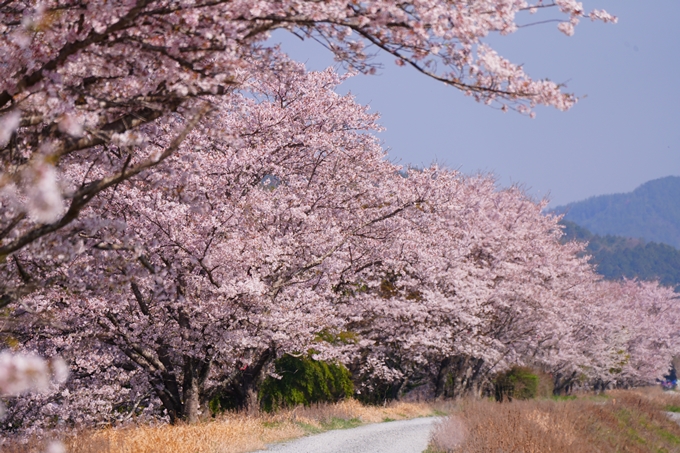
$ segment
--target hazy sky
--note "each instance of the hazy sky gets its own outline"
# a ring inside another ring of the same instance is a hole
[[[534,120],[512,112],[504,113],[476,103],[456,90],[418,74],[414,70],[392,64],[394,58],[384,58],[385,65],[378,75],[355,77],[344,83],[341,92],[351,91],[358,100],[381,114],[381,124],[388,129],[380,135],[391,159],[404,164],[427,165],[435,161],[465,173],[490,172],[497,176],[501,185],[522,184],[537,198],[548,196],[552,207],[596,195],[629,191],[648,180],[670,175],[680,175],[680,29],[680,0],[585,0],[585,9],[602,8],[619,17],[619,23],[614,25],[585,20],[577,27],[575,36],[567,37],[556,30],[556,23],[524,28],[510,36],[494,37],[489,41],[501,54],[515,63],[522,63],[530,76],[568,83],[568,90],[585,97],[567,113],[540,107]],[[321,69],[334,64],[330,55],[314,42],[302,42],[281,31],[273,36],[294,59],[306,62],[309,69]],[[519,22],[533,21],[538,16],[525,16]]]

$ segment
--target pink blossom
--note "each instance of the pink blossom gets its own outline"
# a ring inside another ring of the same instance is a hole
[[[73,137],[82,137],[83,133],[83,127],[81,123],[74,116],[70,114],[66,114],[59,122],[59,130]]]
[[[574,33],[574,26],[569,22],[563,22],[558,25],[558,29],[563,33],[568,36],[572,36]]]
[[[26,209],[33,220],[42,223],[48,223],[56,220],[62,215],[64,207],[63,199],[61,193],[58,183],[58,174],[56,169],[51,165],[43,161],[38,161],[27,167],[23,175],[24,183],[26,185],[25,196],[25,201]]]
[[[0,147],[6,146],[10,139],[12,135],[16,130],[19,126],[20,122],[20,112],[15,109],[0,118]]]

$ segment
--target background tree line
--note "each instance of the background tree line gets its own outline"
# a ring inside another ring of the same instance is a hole
[[[640,239],[610,235],[596,235],[572,222],[563,219],[560,223],[564,226],[564,241],[573,240],[587,242],[586,252],[590,257],[590,263],[596,267],[598,273],[610,280],[632,279],[651,280],[657,280],[661,285],[672,287],[677,291],[680,287],[680,251],[673,247],[664,243],[650,242]]]

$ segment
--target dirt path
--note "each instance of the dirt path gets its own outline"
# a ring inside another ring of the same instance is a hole
[[[255,453],[401,453],[421,453],[426,449],[430,438],[430,433],[434,425],[441,418],[435,417],[407,420],[373,424],[351,429],[331,431],[280,444],[270,445],[268,449]]]

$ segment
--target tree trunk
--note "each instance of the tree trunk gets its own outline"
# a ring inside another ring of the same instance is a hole
[[[184,398],[182,416],[183,420],[189,423],[195,423],[199,421],[200,411],[200,391],[196,378],[191,378],[189,384],[184,386]]]
[[[150,382],[157,396],[158,396],[167,412],[170,419],[170,424],[175,424],[181,416],[181,400],[178,391],[176,394],[169,391],[165,384],[169,379],[150,378]]]
[[[217,396],[230,402],[229,407],[237,409],[248,409],[249,403],[252,403],[252,393],[256,391],[258,385],[262,379],[265,367],[275,358],[275,350],[273,346],[260,352],[257,360],[252,362],[251,365],[237,370],[225,384],[222,388],[217,389],[212,396]]]
[[[434,397],[437,399],[447,396],[445,395],[446,387],[446,382],[451,372],[450,367],[452,361],[450,357],[446,357],[440,364],[436,380]]]
[[[184,362],[183,396],[182,413],[182,419],[187,422],[192,423],[198,422],[201,414],[201,410],[204,402],[202,397],[204,392],[204,385],[209,373],[211,362],[195,358],[185,357]]]
[[[571,393],[572,387],[577,376],[577,372],[573,372],[568,375],[564,375],[561,373],[555,373],[553,383],[553,395],[562,395]]]

